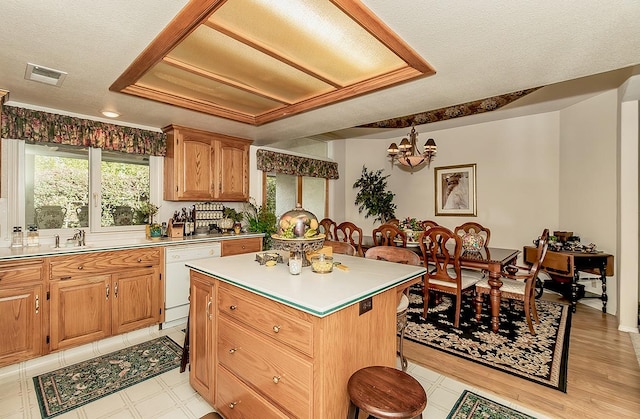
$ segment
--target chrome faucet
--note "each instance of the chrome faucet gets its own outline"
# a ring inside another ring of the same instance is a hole
[[[85,231],[81,229],[79,229],[70,240],[74,240],[76,246],[84,246],[86,245],[85,240]]]
[[[83,229],[79,229],[76,234],[77,234],[77,238],[76,238],[78,246],[84,246],[86,245],[85,238],[85,232]]]

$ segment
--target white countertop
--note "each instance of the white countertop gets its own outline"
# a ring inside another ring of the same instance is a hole
[[[233,234],[218,234],[202,236],[193,236],[186,238],[136,239],[112,240],[102,242],[98,241],[88,241],[87,246],[79,247],[65,247],[55,248],[49,244],[42,244],[38,246],[29,247],[25,246],[17,248],[4,247],[0,249],[0,260],[22,259],[57,256],[69,254],[88,253],[99,251],[106,251],[128,249],[158,246],[169,246],[195,244],[199,243],[237,239],[255,237],[263,237],[264,233],[242,233],[237,235]],[[61,246],[64,246],[61,240]]]
[[[326,274],[319,274],[312,272],[311,267],[303,267],[301,275],[290,275],[287,260],[272,267],[261,265],[255,260],[257,253],[251,253],[201,261],[186,262],[186,265],[197,271],[217,278],[223,281],[319,317],[323,317],[354,303],[394,287],[426,273],[426,269],[422,266],[408,265],[344,255],[334,254],[334,260],[349,267],[349,272],[334,268],[333,272]]]

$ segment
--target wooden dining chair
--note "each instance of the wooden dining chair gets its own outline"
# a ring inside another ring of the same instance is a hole
[[[434,227],[439,225],[439,224],[432,220],[424,220],[420,223],[423,225],[423,229],[425,230],[428,228]]]
[[[346,221],[339,224],[338,225],[335,230],[335,240],[349,243],[356,248],[356,251],[359,256],[364,256],[362,248],[363,233],[362,229],[357,226],[351,222]]]
[[[510,265],[505,268],[501,279],[503,284],[500,289],[502,299],[518,300],[523,302],[526,320],[531,334],[536,334],[533,322],[539,323],[536,306],[535,291],[535,283],[548,247],[548,240],[549,232],[546,228],[540,237],[537,248],[537,257],[535,263],[530,267],[519,267]],[[475,287],[476,291],[476,297],[475,301],[476,309],[476,319],[479,321],[481,317],[481,312],[485,294],[490,294],[491,288],[488,282],[488,277],[476,283]]]
[[[417,254],[409,249],[391,246],[376,246],[367,250],[365,254],[365,258],[372,259],[381,260],[389,262],[420,266],[422,262]],[[404,357],[403,346],[404,336],[407,324],[407,314],[409,303],[408,292],[409,294],[409,287],[406,287],[401,293],[399,303],[396,310],[397,316],[397,332],[400,334],[398,348],[398,353],[401,360],[402,370],[405,371],[408,365],[406,358]]]
[[[482,279],[482,273],[478,272],[463,273],[460,264],[460,257],[462,250],[462,238],[446,227],[436,226],[427,230],[419,236],[419,244],[422,254],[423,263],[427,270],[424,281],[423,294],[424,303],[423,316],[427,318],[430,291],[445,293],[456,297],[454,327],[458,328],[459,324],[462,302],[462,295],[466,293],[473,293],[475,289],[475,284]]]
[[[325,234],[327,240],[336,240],[335,234],[335,230],[337,226],[336,222],[329,218],[323,218],[319,223],[319,233]]]
[[[479,234],[483,239],[483,247],[488,248],[491,235],[489,228],[485,227],[480,224],[476,222],[467,222],[454,228],[454,232],[461,237],[467,234]]]
[[[392,224],[383,224],[372,231],[372,235],[374,246],[385,246],[406,247],[407,243],[407,236],[405,232],[398,227]]]
[[[349,255],[350,256],[357,256],[357,249],[348,242],[329,240],[324,239],[324,246],[328,246],[332,248],[333,253]]]

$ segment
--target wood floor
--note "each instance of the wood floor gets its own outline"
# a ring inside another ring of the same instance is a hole
[[[617,318],[582,304],[578,304],[577,312],[573,314],[570,336],[567,389],[565,393],[519,378],[407,340],[404,345],[405,355],[414,362],[442,374],[485,390],[554,418],[640,418],[640,368],[628,333],[617,331]],[[561,297],[545,293],[544,299],[567,302]]]

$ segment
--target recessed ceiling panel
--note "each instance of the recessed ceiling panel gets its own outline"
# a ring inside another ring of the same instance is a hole
[[[193,32],[170,53],[167,57],[175,60],[179,63],[183,63],[185,67],[194,66],[213,77],[242,89],[254,92],[288,104],[294,103],[334,90],[333,86],[309,75],[266,54],[204,25],[202,25]]]
[[[241,1],[227,1],[209,20],[233,33],[237,33],[294,63],[298,63],[318,75],[328,78],[342,87],[407,66],[405,62],[350,17],[346,15],[329,1],[324,0],[288,1],[245,0]]]
[[[399,38],[358,0],[211,0],[189,2],[175,18],[112,85],[109,90],[131,94],[255,125],[259,125],[435,73],[434,69]]]
[[[241,113],[252,115],[271,111],[282,107],[281,103],[261,97],[251,93],[231,87],[225,84],[199,76],[164,63],[160,63],[153,68],[138,81],[135,85],[149,89],[167,93],[169,95],[209,103],[217,107],[228,108]]]

